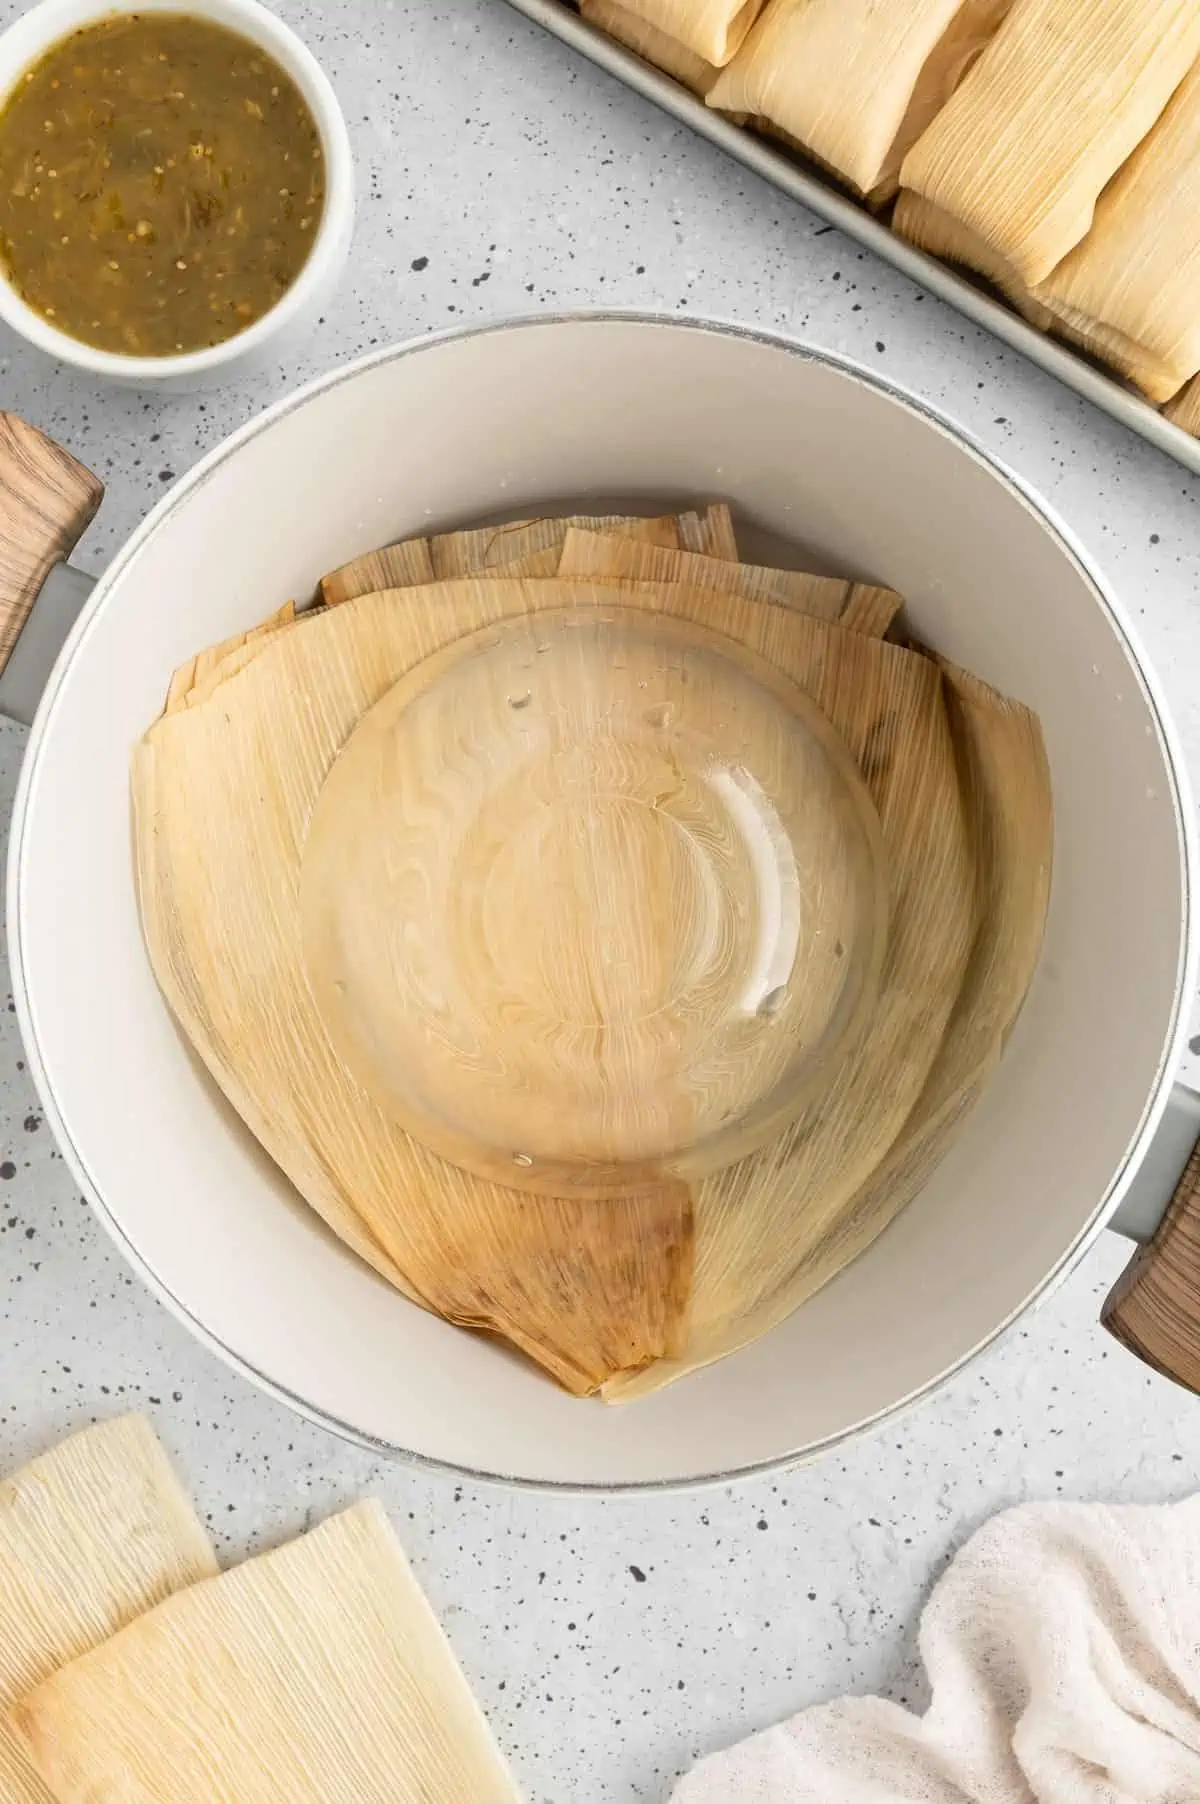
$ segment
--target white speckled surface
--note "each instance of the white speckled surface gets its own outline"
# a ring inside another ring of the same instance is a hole
[[[1200,1404],[1146,1375],[1095,1327],[1097,1305],[1127,1250],[1108,1236],[1066,1287],[981,1365],[907,1421],[808,1471],[695,1497],[580,1502],[474,1489],[378,1464],[299,1422],[224,1371],[140,1289],[79,1199],[42,1125],[12,1020],[0,1039],[0,1470],[100,1414],[131,1406],[148,1410],[199,1497],[224,1554],[264,1545],[369,1488],[385,1500],[532,1804],[619,1804],[661,1799],[690,1758],[808,1702],[854,1688],[918,1698],[913,1629],[921,1597],[953,1547],[984,1515],[1019,1498],[1062,1495],[1146,1500],[1180,1496],[1200,1484]],[[1200,780],[1200,483],[526,24],[500,0],[276,0],[324,61],[346,107],[359,165],[362,205],[352,275],[301,366],[238,390],[167,402],[97,390],[6,343],[0,361],[2,403],[55,433],[107,480],[109,499],[79,558],[97,570],[174,475],[284,388],[368,347],[462,320],[597,302],[690,310],[775,327],[860,358],[941,405],[1044,492],[1084,541],[1125,599],[1164,680]],[[6,821],[23,735],[0,726],[0,804]]]

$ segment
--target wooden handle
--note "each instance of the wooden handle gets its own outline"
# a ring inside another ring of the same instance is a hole
[[[0,671],[6,665],[50,568],[68,556],[98,509],[104,486],[82,465],[43,434],[11,414],[0,412]]]
[[[1193,1152],[1154,1239],[1137,1252],[1107,1298],[1100,1317],[1104,1326],[1125,1346],[1159,1373],[1200,1394],[1200,1143]]]

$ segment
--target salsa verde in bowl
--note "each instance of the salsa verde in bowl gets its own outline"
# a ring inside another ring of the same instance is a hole
[[[39,348],[99,376],[154,387],[192,386],[278,359],[285,341],[313,323],[345,264],[353,218],[351,159],[345,125],[328,81],[300,40],[256,0],[194,0],[115,13],[88,0],[43,0],[0,37],[0,316]]]

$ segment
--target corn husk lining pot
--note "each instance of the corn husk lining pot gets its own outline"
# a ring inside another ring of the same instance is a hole
[[[644,319],[580,317],[445,338],[343,371],[239,434],[169,497],[112,567],[67,649],[39,719],[16,822],[11,909],[18,1000],[35,1073],[73,1168],[143,1272],[213,1346],[308,1413],[366,1441],[466,1470],[538,1483],[607,1487],[701,1481],[798,1457],[841,1439],[939,1383],[1062,1273],[1115,1206],[1164,1108],[1191,968],[1189,830],[1175,745],[1125,624],[1064,533],[1013,480],[920,406],[857,371],[753,334]],[[917,634],[952,660],[1034,707],[1044,723],[1056,800],[1055,887],[1043,964],[995,1079],[952,1152],[900,1218],[847,1272],[755,1346],[628,1411],[561,1398],[535,1374],[417,1310],[396,1309],[394,1292],[326,1234],[216,1097],[178,1036],[145,964],[129,867],[124,775],[129,746],[162,704],[164,675],[204,645],[243,633],[368,545],[557,497],[583,514],[686,503],[726,493],[768,543],[743,554],[768,565],[771,542],[790,541],[810,564],[902,590]]]

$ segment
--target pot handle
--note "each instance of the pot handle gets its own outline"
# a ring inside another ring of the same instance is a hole
[[[1138,1250],[1105,1300],[1101,1314],[1102,1324],[1117,1340],[1156,1371],[1193,1392],[1200,1393],[1200,1141],[1193,1148],[1161,1220],[1151,1238]]]
[[[0,673],[5,669],[46,579],[53,568],[67,557],[98,509],[104,485],[81,464],[49,438],[12,414],[0,411]]]

